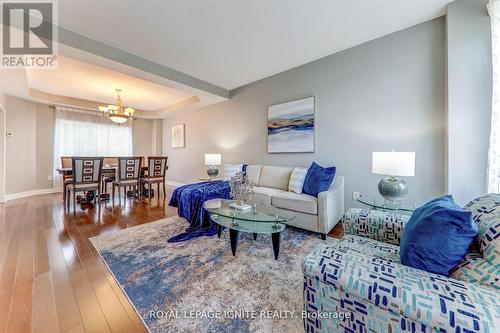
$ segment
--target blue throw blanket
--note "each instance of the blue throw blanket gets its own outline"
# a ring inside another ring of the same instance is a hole
[[[185,185],[175,189],[169,203],[170,206],[177,207],[179,216],[184,218],[188,221],[190,225],[185,232],[170,238],[167,242],[179,242],[202,236],[212,236],[216,234],[216,226],[211,220],[208,212],[203,207],[204,202],[208,200],[217,198],[230,199],[230,187],[228,181],[212,181]]]

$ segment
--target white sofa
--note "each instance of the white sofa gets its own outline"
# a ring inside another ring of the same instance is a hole
[[[317,198],[307,194],[302,193],[300,194],[288,191],[289,182],[293,167],[286,167],[254,165],[247,165],[246,172],[250,182],[254,184],[255,201],[271,205],[279,210],[293,211],[297,216],[286,224],[319,233],[324,240],[326,235],[342,218],[344,213],[344,177],[340,175],[336,175],[334,181],[328,190],[320,193]]]

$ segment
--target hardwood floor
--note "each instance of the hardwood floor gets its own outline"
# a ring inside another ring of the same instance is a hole
[[[167,205],[171,190],[168,190],[166,202],[161,198],[137,200],[128,199],[125,206],[119,207],[117,200],[114,209],[110,202],[102,206],[100,220],[96,209],[91,208],[83,210],[77,209],[76,215],[65,213],[61,194],[35,196],[11,201],[0,205],[0,332],[38,332],[42,333],[63,332],[114,332],[123,333],[147,332],[141,320],[89,241],[89,237],[146,223],[177,214],[176,210]],[[341,235],[340,223],[329,234],[337,238]]]

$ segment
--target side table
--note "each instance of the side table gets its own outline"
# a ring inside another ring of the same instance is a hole
[[[412,212],[417,208],[417,204],[411,201],[407,200],[403,200],[399,202],[391,202],[384,199],[378,196],[363,195],[356,199],[356,201],[363,205],[364,205],[376,210],[387,211],[397,211],[402,214],[406,214],[411,215]]]

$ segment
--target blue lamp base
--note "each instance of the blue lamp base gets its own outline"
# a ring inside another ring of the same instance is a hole
[[[406,182],[402,179],[398,177],[389,176],[380,180],[378,184],[378,189],[381,196],[385,199],[392,202],[397,202],[401,200],[408,192],[408,187]]]

